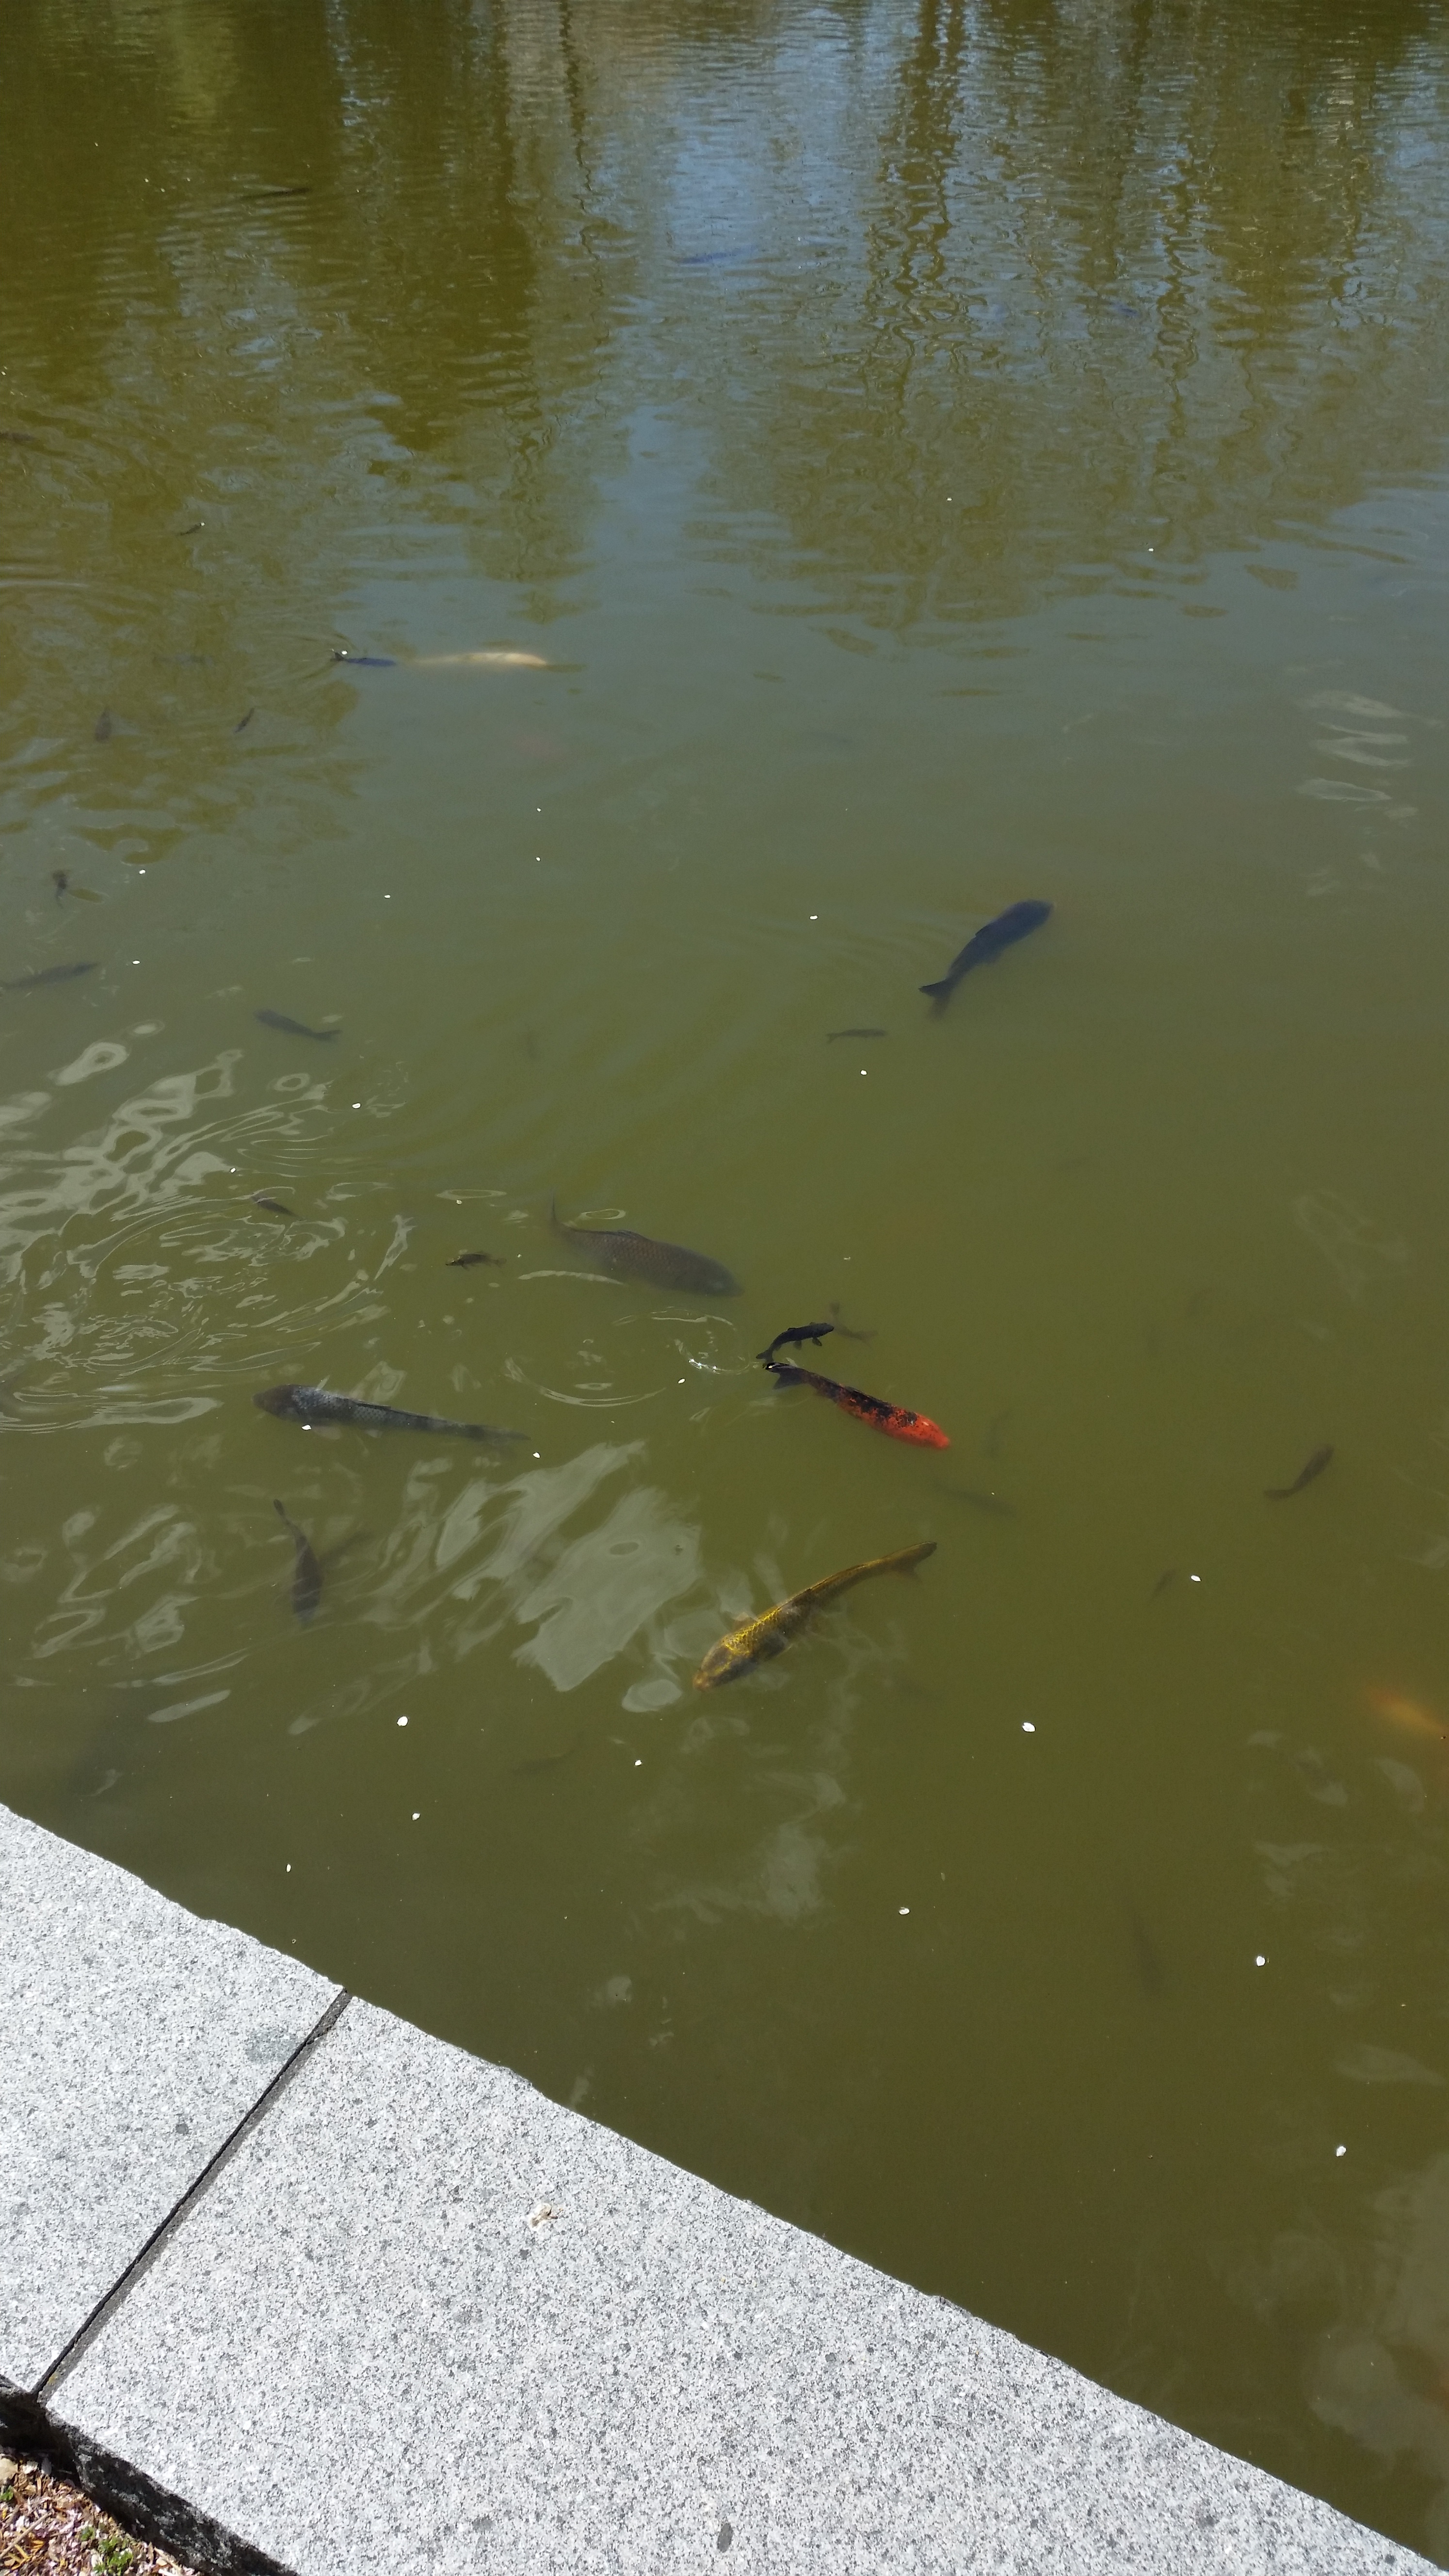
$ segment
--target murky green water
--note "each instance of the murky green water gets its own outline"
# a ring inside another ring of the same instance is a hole
[[[11,0],[0,42],[3,955],[7,977],[93,960],[91,975],[1,996],[5,1691],[0,1796],[709,2175],[1040,2342],[1143,2401],[1449,2561],[1449,1408],[1446,1024],[1446,36],[1430,8],[903,5],[130,5]],[[700,1698],[690,1673],[730,1618],[853,1559],[936,1538],[917,1584],[865,1587],[755,1682]],[[712,1304],[570,1273],[550,1193],[728,1262],[745,1294]],[[883,1440],[807,1394],[773,1395],[751,1355],[831,1304],[874,1339],[806,1356],[945,1425],[944,1455]],[[526,1430],[522,1453],[287,1426],[248,1400],[285,1377]],[[918,994],[982,920],[1023,895],[1051,898],[1054,920],[933,1019]],[[276,1497],[334,1558],[317,1621],[298,1627]],[[1287,1504],[1263,1500],[1330,1441],[1331,1468]],[[439,661],[493,646],[543,657],[547,669]],[[340,1031],[326,1044],[258,1024],[259,1008]]]

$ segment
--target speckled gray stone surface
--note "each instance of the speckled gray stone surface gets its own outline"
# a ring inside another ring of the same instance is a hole
[[[0,2380],[32,2390],[318,2021],[338,1990],[310,1970],[227,1927],[195,1917],[118,1869],[0,1807],[0,2030],[4,2035],[4,2079],[0,2086]]]
[[[1427,2563],[955,2309],[904,2287],[546,2100],[516,2077],[470,2058],[369,2007],[353,2002],[208,2187],[50,2398],[75,2440],[128,2462],[300,2576],[563,2576],[563,2571],[739,2570],[749,2576],[945,2576],[1403,2576]]]

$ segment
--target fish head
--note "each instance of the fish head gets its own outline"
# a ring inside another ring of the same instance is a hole
[[[296,1390],[292,1384],[282,1384],[255,1393],[253,1397],[254,1406],[275,1416],[287,1416],[294,1410]]]

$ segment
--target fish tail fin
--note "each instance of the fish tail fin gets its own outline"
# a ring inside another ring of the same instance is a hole
[[[944,998],[952,989],[950,979],[940,979],[930,983],[923,984],[919,989],[922,994],[934,999]]]
[[[903,1577],[913,1578],[919,1565],[935,1552],[938,1542],[929,1539],[901,1553],[889,1560],[890,1569]]]

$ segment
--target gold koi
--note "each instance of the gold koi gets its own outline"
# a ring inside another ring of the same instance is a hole
[[[882,1573],[909,1574],[936,1550],[933,1539],[876,1559],[863,1561],[805,1588],[753,1619],[742,1619],[732,1632],[710,1648],[693,1679],[696,1689],[711,1689],[741,1676],[757,1664],[780,1653],[820,1609],[860,1582]]]

